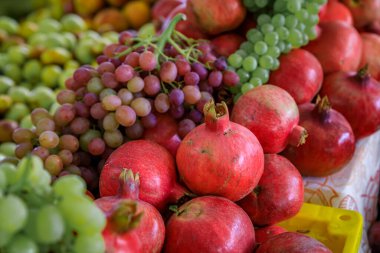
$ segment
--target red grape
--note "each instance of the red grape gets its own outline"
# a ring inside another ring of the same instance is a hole
[[[170,83],[176,80],[177,74],[177,69],[176,65],[172,62],[170,61],[166,61],[168,62],[164,62],[161,66],[161,68],[159,72],[160,79],[164,82]]]
[[[144,51],[146,52],[141,53],[139,57],[139,64],[142,70],[146,71],[150,71],[154,70],[157,66],[157,62],[156,57],[153,53],[149,51]]]

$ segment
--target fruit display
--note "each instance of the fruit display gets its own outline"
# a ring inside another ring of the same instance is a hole
[[[353,159],[357,143],[380,129],[379,51],[380,33],[376,33],[377,13],[357,6],[350,1],[322,0],[72,0],[49,0],[51,7],[34,11],[24,18],[0,16],[0,221],[0,253],[68,252],[144,253],[177,252],[255,252],[259,253],[294,252],[329,253],[334,251],[324,238],[311,238],[306,230],[286,230],[281,224],[300,213],[307,192],[304,177],[327,177],[341,171]],[[378,223],[374,223],[368,232],[369,244],[376,250],[379,232]],[[378,0],[365,0],[361,4],[379,11]],[[339,216],[340,222],[348,221],[345,216]]]

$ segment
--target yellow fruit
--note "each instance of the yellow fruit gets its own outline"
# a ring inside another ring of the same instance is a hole
[[[102,0],[74,0],[74,8],[77,13],[82,16],[89,16],[93,14],[102,8],[104,1]]]
[[[140,0],[136,1],[132,1],[127,3],[124,7],[122,11],[123,14],[132,28],[136,29],[140,28],[143,24],[147,23],[150,19],[150,9],[149,5],[146,1]]]
[[[97,13],[93,21],[93,25],[94,29],[101,33],[109,31],[115,31],[120,32],[127,29],[128,27],[128,23],[125,17],[116,9],[112,8],[108,8],[101,11]]]

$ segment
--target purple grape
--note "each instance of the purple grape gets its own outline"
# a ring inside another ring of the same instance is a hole
[[[186,85],[196,85],[198,84],[200,80],[200,76],[195,72],[190,72],[186,73],[184,77],[184,81]]]
[[[208,82],[210,86],[214,87],[218,87],[222,84],[223,76],[222,72],[220,71],[215,70],[211,72],[208,77]]]
[[[227,63],[224,57],[222,57],[218,58],[214,63],[214,66],[217,70],[222,71],[226,70],[227,68]]]
[[[199,76],[201,81],[202,80],[206,80],[207,78],[208,71],[207,70],[201,63],[197,63],[197,62],[192,64],[192,71],[196,72]]]
[[[83,66],[74,71],[73,77],[75,82],[75,83],[79,85],[80,86],[85,86],[92,77],[91,70]]]
[[[102,75],[104,73],[109,72],[113,73],[115,71],[115,67],[111,62],[107,61],[102,63],[98,66],[97,70],[100,75]]]
[[[98,96],[94,93],[86,93],[83,97],[83,101],[85,105],[89,106],[89,107],[98,102],[99,102]]]
[[[154,95],[158,94],[161,89],[160,81],[158,77],[154,75],[149,75],[144,78],[144,91],[147,95],[152,96],[156,96]]]
[[[114,73],[108,72],[106,72],[101,75],[101,80],[105,87],[109,88],[114,89],[119,85],[118,81],[117,81]]]
[[[178,132],[179,136],[183,139],[190,131],[196,127],[196,125],[192,120],[188,119],[183,119],[185,120],[180,121],[178,125]]]
[[[177,59],[175,63],[176,65],[178,70],[178,74],[179,76],[183,76],[187,73],[191,71],[191,66],[188,61],[187,61],[184,59],[178,59],[178,61]]]
[[[101,55],[97,57],[96,60],[97,63],[100,64],[104,62],[107,62],[108,61],[108,57],[104,55]]]
[[[184,100],[184,94],[182,90],[178,88],[174,88],[169,94],[169,100],[172,105],[178,106],[182,104],[183,104]]]
[[[178,119],[182,118],[185,112],[185,110],[183,106],[184,105],[177,106],[173,106],[173,104],[170,108],[170,114],[173,118]]]
[[[138,139],[142,137],[144,132],[144,129],[142,125],[139,121],[135,121],[137,122],[133,125],[129,127],[125,128],[125,132],[128,138],[133,140]]]
[[[199,87],[200,91],[208,92],[209,93],[213,93],[213,87],[210,86],[208,82],[209,81],[202,81],[199,83]]]
[[[198,124],[202,122],[203,118],[203,114],[199,111],[196,109],[194,109],[190,111],[188,117],[189,115],[189,118],[193,121]]]
[[[152,127],[156,126],[157,122],[157,117],[152,113],[151,113],[146,116],[141,118],[141,122],[144,128],[154,128]]]

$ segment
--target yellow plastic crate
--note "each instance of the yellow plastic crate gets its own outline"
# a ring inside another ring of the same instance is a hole
[[[363,219],[360,213],[354,211],[322,206],[308,203],[304,203],[299,213],[292,218],[278,224],[289,231],[303,233],[320,241],[335,253],[358,253],[362,237],[363,223]]]

